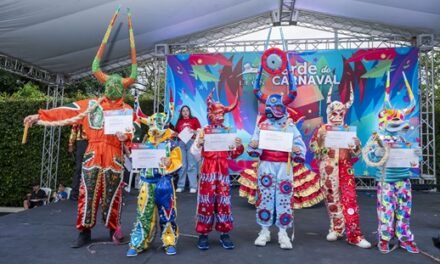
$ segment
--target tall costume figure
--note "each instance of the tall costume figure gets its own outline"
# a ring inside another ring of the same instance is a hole
[[[410,219],[412,203],[411,185],[410,180],[411,175],[409,167],[395,168],[386,168],[385,164],[389,156],[389,148],[411,148],[411,143],[405,139],[405,135],[410,126],[405,120],[414,110],[416,104],[415,99],[410,86],[404,72],[402,72],[410,101],[410,105],[402,110],[393,108],[390,102],[390,75],[388,71],[386,86],[384,105],[384,109],[379,113],[379,133],[373,134],[363,152],[367,165],[377,167],[376,179],[377,183],[377,199],[378,233],[379,239],[378,248],[382,253],[386,253],[390,252],[390,240],[396,236],[400,243],[400,246],[411,253],[419,253],[419,250],[414,242],[414,236],[410,229]],[[420,147],[414,148],[414,153],[420,157],[422,154]]]
[[[122,200],[122,185],[123,163],[122,144],[130,144],[132,136],[131,132],[122,131],[113,135],[104,134],[104,111],[113,110],[133,109],[123,101],[124,90],[136,81],[137,73],[137,65],[130,11],[128,11],[128,21],[130,37],[131,58],[132,62],[130,78],[123,78],[117,74],[109,75],[105,74],[100,68],[100,61],[113,25],[119,13],[119,8],[113,16],[98,52],[93,62],[92,70],[94,75],[101,83],[105,84],[105,96],[98,99],[88,99],[75,102],[58,108],[47,110],[39,110],[39,114],[26,117],[24,121],[27,126],[35,123],[48,126],[61,125],[81,124],[89,142],[84,158],[80,185],[76,226],[80,233],[76,242],[71,247],[80,247],[91,241],[91,230],[96,222],[96,214],[100,203],[101,205],[102,219],[106,227],[110,229],[110,235],[115,243],[122,239],[122,233],[120,227],[120,216]]]
[[[157,218],[159,219],[160,230],[160,235],[166,255],[172,255],[176,254],[176,245],[179,233],[176,221],[176,203],[174,187],[172,181],[173,173],[177,171],[182,165],[182,161],[181,152],[177,142],[172,139],[172,131],[168,127],[173,110],[172,101],[167,113],[156,113],[149,117],[142,115],[137,118],[149,127],[148,134],[148,138],[141,144],[145,147],[153,149],[165,149],[165,157],[161,158],[162,164],[157,168],[141,169],[140,174],[140,181],[141,181],[137,207],[137,216],[131,236],[127,257],[135,256],[140,252],[147,249],[154,238],[156,232]]]
[[[198,201],[196,221],[196,232],[200,233],[198,244],[198,249],[205,250],[209,248],[208,237],[208,233],[212,231],[212,227],[216,221],[215,229],[221,233],[220,242],[225,249],[233,249],[234,245],[228,234],[233,229],[233,219],[231,211],[230,176],[229,177],[228,159],[234,159],[241,155],[244,151],[244,147],[241,143],[241,139],[236,138],[235,142],[236,146],[234,150],[226,151],[205,151],[203,147],[205,133],[219,133],[226,132],[230,129],[224,126],[224,114],[233,111],[238,104],[238,94],[233,105],[227,107],[218,102],[214,102],[212,98],[214,88],[207,98],[208,116],[209,124],[198,131],[195,141],[191,148],[191,152],[197,161],[203,157],[199,182],[198,195]]]
[[[256,246],[265,246],[270,240],[270,234],[269,227],[274,224],[279,228],[278,239],[281,248],[286,249],[292,249],[292,244],[287,234],[287,228],[292,227],[293,223],[292,197],[293,195],[293,181],[291,161],[298,162],[303,162],[305,158],[306,148],[299,131],[288,113],[287,105],[294,101],[297,91],[289,63],[284,52],[276,48],[271,48],[264,53],[262,60],[265,60],[265,55],[270,54],[268,57],[272,56],[274,60],[279,59],[283,62],[288,62],[284,66],[288,73],[289,91],[287,95],[277,94],[266,95],[262,92],[260,82],[263,68],[261,67],[256,79],[254,92],[260,102],[265,104],[265,113],[260,119],[252,137],[248,152],[252,156],[259,157],[260,161],[258,169],[258,190],[256,206],[257,208],[256,214],[257,222],[262,228],[255,242]],[[285,152],[258,148],[258,143],[261,130],[281,131],[287,133],[291,133],[293,138],[293,145],[291,152]]]
[[[331,100],[333,86],[331,86],[328,93],[327,100],[327,123],[316,130],[310,142],[310,148],[314,152],[315,158],[318,161],[320,174],[328,212],[330,220],[330,228],[327,237],[327,241],[335,241],[342,236],[345,230],[348,243],[364,248],[370,248],[371,244],[365,239],[360,230],[359,219],[359,209],[356,198],[356,186],[354,176],[353,164],[357,161],[361,152],[360,140],[357,137],[353,139],[355,144],[348,149],[335,149],[325,147],[325,137],[328,130],[332,130],[345,125],[345,117],[348,110],[352,105],[354,98],[352,85],[350,88],[350,99],[345,104],[339,101],[333,101]]]

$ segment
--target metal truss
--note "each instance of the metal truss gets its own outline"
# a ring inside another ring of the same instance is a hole
[[[47,187],[52,189],[56,189],[57,181],[58,163],[60,143],[61,133],[61,126],[51,126],[49,127],[44,127],[44,133],[42,155],[41,169],[40,178],[40,185],[43,187]],[[52,108],[61,106],[63,102],[64,90],[64,79],[58,75],[56,82],[57,83],[48,85],[47,93],[48,97],[46,105],[46,109],[50,109]]]
[[[24,62],[20,60],[9,57],[10,56],[0,54],[0,69],[22,76],[33,80],[45,83],[54,83],[56,80],[56,75],[40,68]]]

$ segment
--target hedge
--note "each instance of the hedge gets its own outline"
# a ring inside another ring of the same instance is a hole
[[[23,132],[23,120],[25,116],[36,113],[41,108],[45,108],[46,102],[42,99],[38,99],[8,98],[0,97],[0,140],[0,167],[2,170],[2,174],[0,178],[0,206],[21,206],[25,195],[31,191],[32,183],[40,181],[41,157],[43,137],[43,128],[39,126],[34,126],[29,129],[28,140],[27,144],[22,145],[21,140]],[[63,127],[61,135],[58,169],[58,175],[57,182],[63,182],[69,187],[71,183],[74,167],[74,159],[73,155],[68,153],[67,149],[68,143],[68,138],[70,131],[70,127]],[[151,113],[152,107],[152,100],[141,100],[141,106],[147,113]],[[131,105],[133,105],[132,99],[125,101]],[[71,99],[65,99],[66,102],[74,101]]]

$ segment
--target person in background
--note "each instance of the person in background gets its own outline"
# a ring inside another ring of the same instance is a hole
[[[44,202],[47,198],[47,196],[45,192],[41,189],[39,183],[34,183],[32,187],[32,189],[33,189],[31,193],[27,194],[26,198],[24,201],[23,205],[25,209],[30,209],[36,207],[43,206]]]
[[[185,105],[181,107],[179,117],[175,127],[175,131],[180,134],[187,127],[194,136],[186,143],[179,139],[179,145],[182,152],[182,167],[179,172],[179,175],[176,192],[182,192],[185,187],[187,176],[188,176],[190,188],[190,193],[196,193],[197,189],[197,162],[194,158],[192,154],[190,153],[190,149],[194,141],[195,137],[195,133],[201,126],[199,120],[191,115],[191,109]]]
[[[68,196],[67,192],[65,190],[65,185],[61,183],[60,183],[58,187],[58,188],[57,192],[53,193],[52,198],[53,198],[53,202],[57,202],[61,200],[66,200]]]
[[[72,188],[71,193],[69,199],[74,201],[78,201],[79,189],[81,175],[83,158],[88,145],[87,137],[83,130],[82,124],[73,124],[71,130],[69,138],[68,152],[72,154],[75,150],[75,170],[73,175],[72,184]]]

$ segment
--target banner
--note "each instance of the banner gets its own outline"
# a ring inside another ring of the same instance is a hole
[[[300,111],[306,118],[299,128],[307,146],[314,131],[321,123],[326,122],[326,99],[330,86],[333,85],[332,99],[346,102],[350,94],[350,82],[354,90],[354,102],[346,116],[346,124],[357,127],[357,134],[364,146],[372,133],[378,130],[378,114],[383,107],[387,71],[391,71],[391,100],[393,107],[402,108],[408,105],[409,100],[402,75],[404,71],[412,88],[417,104],[414,112],[407,117],[412,127],[406,138],[415,146],[419,144],[418,52],[417,48],[389,48],[385,49],[363,49],[329,50],[298,52],[287,52],[295,76],[298,89],[298,96],[290,106]],[[262,52],[239,52],[237,53],[191,54],[167,55],[167,78],[166,83],[168,91],[172,89],[176,104],[173,125],[177,121],[178,113],[182,105],[188,105],[194,116],[198,118],[203,126],[207,124],[206,98],[210,91],[215,87],[214,99],[228,105],[233,102],[238,91],[241,103],[235,110],[225,115],[225,125],[236,128],[238,136],[242,138],[246,148],[254,130],[259,111],[263,110],[253,93],[254,83],[261,59]],[[281,92],[287,93],[287,76],[285,71],[282,75],[271,75],[264,73],[262,79],[262,85],[264,93]],[[254,160],[245,153],[238,160],[230,162],[231,169],[238,172],[251,165]],[[355,165],[355,174],[359,176],[375,174],[375,170],[366,166],[361,158]],[[313,153],[308,149],[306,163],[316,171],[316,164],[313,160]],[[415,177],[420,174],[418,169],[411,169]]]

